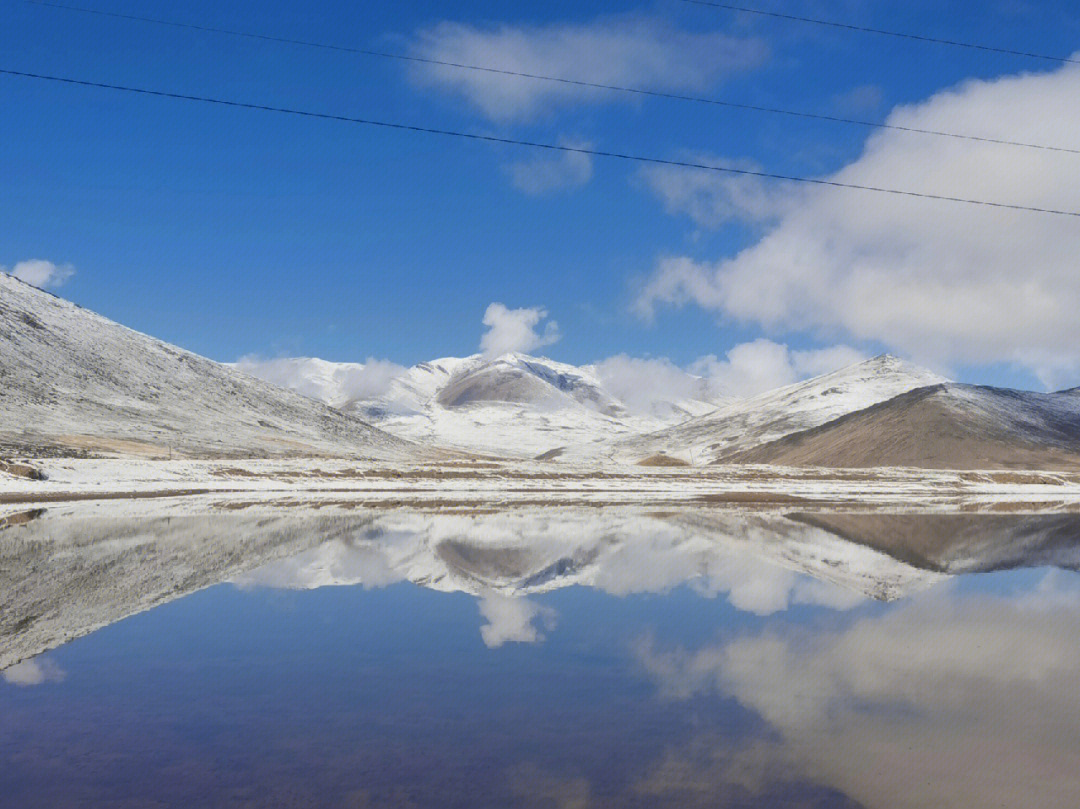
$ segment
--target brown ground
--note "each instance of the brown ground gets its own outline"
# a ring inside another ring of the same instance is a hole
[[[805,431],[723,458],[724,463],[776,464],[794,466],[853,467],[861,468],[890,466],[963,470],[986,469],[1015,470],[1080,470],[1080,424],[1071,440],[1056,433],[1010,429],[978,413],[964,414],[955,404],[948,391],[936,388],[924,388]]]
[[[151,459],[162,459],[187,457],[178,452],[172,453],[168,447],[140,441],[116,439],[85,435],[57,435],[51,439],[59,446],[79,452],[84,451],[98,454]]]
[[[660,453],[647,457],[637,462],[637,466],[652,467],[685,467],[690,465],[687,461],[669,456],[662,453]]]
[[[39,517],[46,512],[44,508],[38,508],[26,511],[8,515],[0,519],[0,530],[12,527],[26,525]]]
[[[4,460],[0,458],[0,473],[6,473],[16,477],[33,480],[44,480],[45,476],[41,471],[32,466]]]
[[[94,500],[143,499],[174,497],[180,497],[213,493],[220,493],[224,490],[200,489],[178,489],[174,490],[128,492],[84,492],[0,493],[0,504],[8,504]]]

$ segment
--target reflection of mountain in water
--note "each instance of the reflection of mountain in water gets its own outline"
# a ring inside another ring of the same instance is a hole
[[[431,589],[472,593],[488,601],[483,613],[523,615],[492,599],[511,599],[579,584],[615,594],[665,591],[686,583],[706,595],[723,595],[738,608],[764,615],[798,602],[845,608],[864,596],[890,600],[938,581],[944,575],[1033,565],[1077,568],[1080,515],[913,515],[839,514],[793,515],[698,511],[645,515],[635,510],[514,512],[488,515],[428,515],[397,513],[357,516],[212,515],[125,519],[80,516],[79,506],[55,515],[48,511],[11,516],[0,523],[0,669],[141,611],[220,582],[298,588],[346,584],[377,586],[407,580]]]
[[[790,516],[795,519],[821,528],[836,536],[880,550],[919,568],[953,574],[1042,566],[1080,570],[1080,514],[866,514],[818,513]]]
[[[0,669],[142,611],[212,585],[276,559],[300,553],[316,543],[358,529],[359,519],[318,518],[302,521],[264,516],[255,518],[204,516],[131,519],[51,517],[47,510],[9,516],[0,526]]]

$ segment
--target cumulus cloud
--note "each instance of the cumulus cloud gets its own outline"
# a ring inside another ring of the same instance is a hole
[[[488,648],[497,648],[509,642],[526,643],[535,643],[543,640],[544,636],[534,621],[538,620],[548,632],[555,627],[556,614],[552,609],[540,606],[523,597],[509,596],[494,592],[488,592],[478,599],[478,607],[481,615],[486,622],[480,629],[482,640]]]
[[[1080,750],[1074,740],[1080,709],[1074,693],[1080,654],[1073,640],[1080,629],[1080,597],[1051,574],[1049,583],[1025,597],[1011,599],[946,592],[831,631],[764,632],[695,651],[660,651],[647,639],[638,648],[638,657],[668,698],[683,698],[698,692],[716,690],[758,713],[779,735],[792,762],[870,809],[953,805],[969,807],[1055,807],[1071,803],[1080,789]]]
[[[59,265],[43,259],[32,259],[16,263],[9,271],[0,265],[0,271],[8,272],[14,277],[27,283],[42,289],[61,286],[75,274],[75,270],[72,264],[63,264]]]
[[[369,589],[381,588],[404,580],[405,574],[394,567],[383,546],[372,543],[366,539],[362,541],[336,539],[324,542],[315,548],[289,558],[275,561],[232,579],[232,583],[240,589],[263,587],[300,590],[315,589],[322,587],[360,585]],[[389,541],[401,538],[391,534]]]
[[[33,658],[21,662],[0,672],[0,676],[5,682],[17,686],[37,686],[48,682],[55,683],[62,682],[66,675],[55,662],[47,658]]]
[[[786,345],[763,338],[734,346],[721,359],[714,355],[702,356],[683,369],[667,358],[636,358],[621,354],[594,363],[592,368],[610,393],[624,403],[632,412],[651,413],[661,403],[691,400],[722,402],[727,398],[743,398],[848,366],[867,359],[866,354],[849,346],[841,345],[818,349],[792,350]]]
[[[788,209],[792,200],[791,189],[786,185],[754,176],[734,174],[677,166],[644,166],[639,173],[649,188],[662,202],[667,212],[673,215],[685,215],[701,227],[713,230],[733,221],[762,224],[773,221]],[[730,160],[706,154],[683,155],[688,162],[760,172],[761,167],[752,161],[742,160]]]
[[[657,306],[695,304],[742,323],[756,323],[772,330],[844,333],[856,339],[876,340],[924,362],[972,364],[1010,362],[1029,368],[1051,387],[1080,381],[1080,280],[1075,257],[1080,254],[1080,232],[1074,218],[907,198],[835,188],[802,187],[778,221],[759,241],[736,255],[713,263],[673,257],[662,261],[636,300],[637,311],[648,318]],[[827,180],[1075,211],[1080,210],[1080,187],[1064,167],[1062,154],[887,130],[870,136],[860,157]],[[1080,129],[1080,66],[1069,65],[1052,72],[966,82],[918,104],[894,108],[887,121],[893,125],[970,133],[978,136],[1080,147],[1075,135]]]
[[[389,361],[370,358],[364,363],[335,363],[315,358],[282,358],[266,359],[250,354],[232,364],[240,371],[337,407],[352,401],[369,399],[385,394],[394,380],[408,369]]]
[[[647,17],[618,17],[581,24],[560,23],[542,26],[504,24],[482,27],[446,21],[416,33],[409,52],[416,57],[465,64],[482,65],[522,73],[663,91],[702,91],[731,73],[761,65],[767,52],[761,40],[733,37],[719,32],[697,33],[680,30],[661,20]],[[412,76],[417,83],[456,93],[493,121],[526,120],[559,107],[594,101],[634,100],[635,96],[566,83],[538,80],[429,64],[416,65]]]
[[[642,358],[619,354],[594,363],[591,367],[607,391],[634,413],[641,414],[655,413],[658,408],[682,401],[693,400],[718,402],[724,398],[724,394],[714,380],[690,373],[666,358]]]
[[[527,194],[534,195],[541,195],[584,185],[591,179],[593,169],[592,156],[582,152],[557,152],[550,154],[539,154],[531,159],[515,162],[506,167],[515,187]],[[560,138],[558,144],[575,149],[587,149],[591,147],[591,143]]]
[[[485,356],[491,358],[514,352],[525,352],[557,342],[561,337],[556,321],[547,321],[541,333],[536,328],[548,317],[546,309],[538,307],[510,309],[501,303],[495,302],[487,306],[482,323],[488,328],[481,338],[480,349]]]
[[[792,350],[788,346],[763,338],[736,345],[727,352],[723,360],[713,355],[700,358],[691,367],[691,371],[710,380],[713,385],[731,396],[748,397],[811,377],[839,369],[868,359],[863,352],[848,346],[839,345],[821,349]]]
[[[706,540],[688,539],[676,529],[669,533],[652,526],[652,537],[645,532],[609,553],[598,570],[594,586],[604,592],[619,596],[635,593],[662,593],[684,584],[707,598],[723,597],[737,610],[758,615],[770,615],[787,609],[793,604],[806,604],[838,610],[850,609],[866,600],[862,593],[837,584],[816,579],[805,569],[796,569],[792,562],[794,551],[783,562],[763,554],[756,543],[774,541],[776,536],[769,532],[790,530],[777,521],[766,527],[753,524],[757,517],[746,524],[722,524],[699,534]],[[799,536],[799,548],[823,548],[820,534],[808,530]],[[876,561],[872,552],[868,552],[858,561],[872,563]]]

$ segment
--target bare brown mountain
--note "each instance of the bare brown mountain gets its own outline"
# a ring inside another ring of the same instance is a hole
[[[832,421],[753,448],[721,457],[718,462],[775,464],[797,466],[850,467],[901,466],[941,469],[1011,469],[1080,470],[1080,390],[1046,394],[948,383],[916,389],[879,404],[840,417]]]

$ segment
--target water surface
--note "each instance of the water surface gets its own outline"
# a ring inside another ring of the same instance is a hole
[[[1060,515],[889,519],[740,513],[616,518],[495,516],[488,518],[174,518],[128,521],[45,514],[0,533],[0,654],[22,659],[0,671],[0,804],[5,806],[500,807],[1062,807],[1080,804],[1080,579],[1074,573],[1075,524]]]

